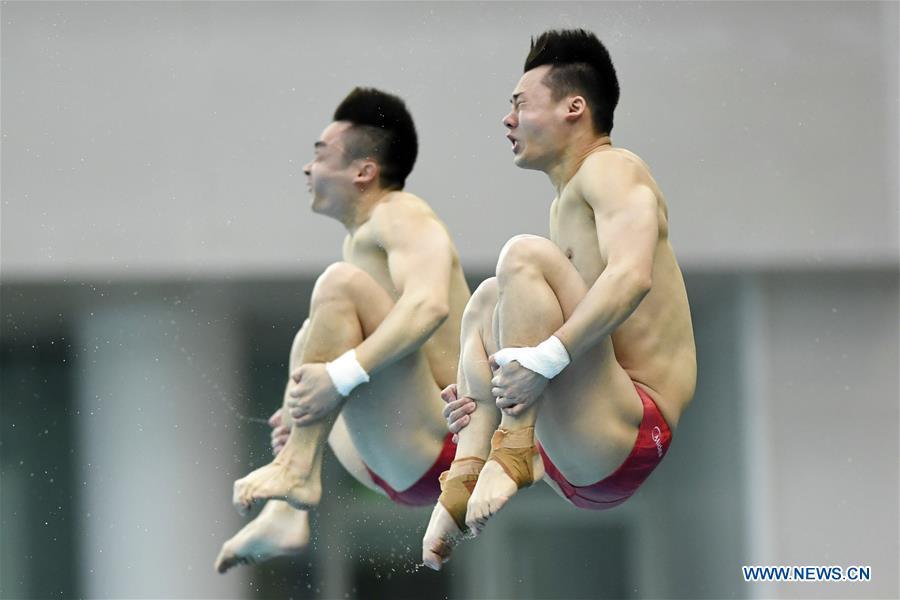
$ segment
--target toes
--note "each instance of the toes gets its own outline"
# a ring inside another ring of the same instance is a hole
[[[233,499],[233,503],[239,515],[244,516],[248,515],[249,509],[249,503],[243,498],[243,494],[239,491],[236,491]]]
[[[427,567],[433,569],[431,570],[440,571],[442,564],[442,559],[437,553],[426,550],[423,549],[423,564]]]
[[[487,511],[483,511],[479,517],[474,524],[474,528],[476,535],[481,533],[485,528],[490,515],[485,512]]]
[[[215,562],[215,568],[218,573],[223,574],[238,563],[238,559],[232,552],[228,551],[223,547],[218,556]]]
[[[486,525],[487,521],[487,517],[482,516],[474,520],[470,527],[471,536],[475,537],[479,536],[483,531]]]
[[[508,500],[508,498],[503,496],[492,499],[489,504],[489,514],[493,515],[500,511]]]
[[[444,563],[448,561],[454,545],[452,541],[447,539],[437,538],[439,539],[427,539],[423,540],[423,563],[434,570],[439,571]]]
[[[482,518],[483,514],[481,503],[470,503],[468,507],[466,518],[466,525],[473,534],[477,534],[479,528],[478,526]]]
[[[245,478],[235,482],[234,486],[233,503],[237,511],[241,516],[245,516],[249,514],[252,508],[254,503],[261,499],[257,497],[258,487]]]
[[[438,557],[441,561],[445,561],[449,556],[454,546],[450,540],[443,538],[438,538],[436,539],[428,539],[423,542],[423,553],[429,553]]]
[[[245,505],[245,501],[243,497],[244,488],[244,484],[243,480],[238,480],[234,482],[233,491],[233,504],[239,514],[244,515],[246,512]]]
[[[236,509],[240,516],[245,516],[249,514],[251,507],[251,501],[241,495],[235,497],[234,501],[234,505]]]
[[[498,496],[498,497],[487,500],[474,503],[470,502],[468,508],[466,518],[466,524],[473,536],[477,536],[485,527],[489,519],[502,509],[509,498],[504,496]]]
[[[422,547],[422,563],[427,567],[436,571],[440,571],[444,563],[447,559],[447,555],[450,554],[450,550],[443,545],[439,540],[424,540]]]

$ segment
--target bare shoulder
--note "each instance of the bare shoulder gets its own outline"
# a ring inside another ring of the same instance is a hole
[[[370,220],[376,236],[383,240],[398,236],[406,236],[429,230],[435,227],[442,230],[446,229],[432,209],[421,197],[408,192],[393,192],[373,210]]]
[[[655,205],[660,213],[660,218],[665,220],[667,212],[664,197],[651,174],[649,168],[643,160],[635,154],[622,148],[612,148],[595,152],[587,157],[572,180],[573,189],[582,199],[596,210],[613,211],[638,202],[645,205]]]
[[[406,220],[411,219],[415,220],[425,218],[436,218],[435,213],[425,201],[417,195],[403,191],[392,192],[373,210],[371,218],[376,224],[385,225],[398,219]]]
[[[579,179],[577,191],[585,202],[593,208],[596,214],[611,215],[629,213],[633,210],[654,211],[659,225],[659,239],[668,239],[668,207],[664,197],[645,162],[632,152],[618,148],[594,153],[587,158],[576,175]]]
[[[637,185],[647,185],[655,190],[656,186],[647,164],[637,155],[623,148],[608,148],[610,149],[595,152],[588,156],[582,164],[573,179],[583,189],[596,186],[607,187],[629,187]]]

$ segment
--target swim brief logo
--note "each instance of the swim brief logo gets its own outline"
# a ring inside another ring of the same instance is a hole
[[[654,426],[651,432],[651,436],[656,445],[659,458],[662,458],[663,454],[663,449],[661,441],[661,431],[658,426]]]

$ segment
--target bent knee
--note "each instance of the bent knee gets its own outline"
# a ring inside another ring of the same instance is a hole
[[[493,310],[499,296],[499,285],[496,277],[491,277],[484,280],[475,290],[472,295],[467,306],[467,310],[470,306],[475,310],[483,311],[484,310]]]
[[[368,275],[356,266],[346,262],[337,262],[328,266],[317,279],[312,294],[312,304],[339,297],[346,297],[352,294],[355,290]]]
[[[463,315],[463,328],[467,322],[473,323],[480,321],[485,315],[493,312],[499,297],[499,286],[496,277],[490,277],[482,282],[473,293],[465,307]]]
[[[533,267],[541,264],[547,257],[560,252],[553,242],[543,237],[529,234],[521,234],[513,237],[506,243],[501,251],[496,268],[497,277],[501,277],[514,271],[518,271],[525,267]]]
[[[291,359],[291,366],[293,369],[293,363],[299,360],[303,347],[305,343],[310,321],[308,317],[304,321],[302,325],[295,335],[292,342],[290,355]]]
[[[302,341],[309,327],[310,319],[306,318],[303,322],[300,328],[296,333],[294,339],[294,344],[302,343]]]

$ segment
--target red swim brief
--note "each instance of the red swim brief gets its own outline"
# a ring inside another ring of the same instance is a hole
[[[562,474],[552,463],[543,449],[538,445],[544,464],[546,473],[560,488],[571,503],[580,508],[599,510],[611,508],[624,502],[633,495],[663,458],[669,447],[673,435],[655,403],[643,389],[635,385],[643,405],[643,415],[635,445],[629,455],[614,473],[594,484],[587,486],[575,486],[568,482]]]
[[[456,454],[456,445],[452,440],[452,434],[448,433],[444,440],[443,448],[434,464],[419,480],[410,487],[402,491],[396,491],[385,481],[366,466],[368,472],[374,483],[383,489],[392,501],[398,504],[409,506],[418,506],[433,505],[437,500],[441,492],[439,478],[442,472],[448,470]]]

